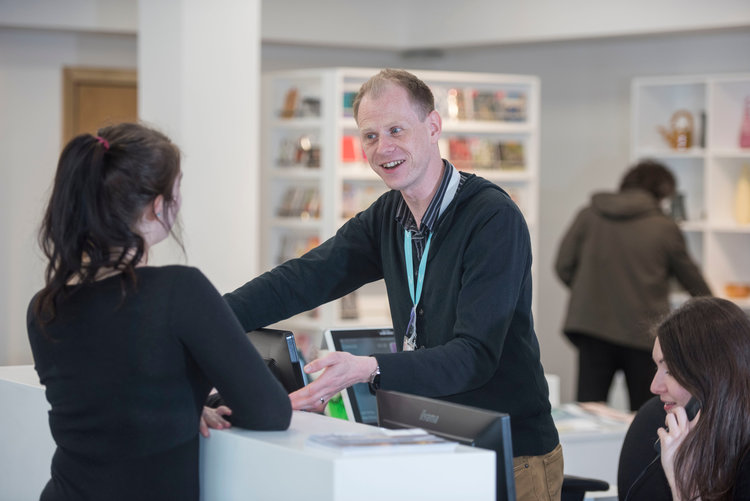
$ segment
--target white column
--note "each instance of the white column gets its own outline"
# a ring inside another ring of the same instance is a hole
[[[157,127],[172,138],[182,148],[183,200],[181,215],[187,264],[200,268],[221,292],[232,290],[257,274],[259,249],[258,235],[259,191],[260,0],[224,0],[209,2],[201,0],[140,0],[139,4],[138,35],[139,115],[142,120]],[[150,260],[150,264],[186,263],[178,246],[161,244],[155,248]]]

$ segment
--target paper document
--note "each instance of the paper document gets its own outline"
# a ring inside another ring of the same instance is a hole
[[[309,436],[306,442],[306,446],[321,447],[344,454],[373,454],[403,452],[422,452],[449,451],[455,450],[457,443],[428,433],[420,429],[391,430],[380,429],[372,433],[346,433],[318,434]]]

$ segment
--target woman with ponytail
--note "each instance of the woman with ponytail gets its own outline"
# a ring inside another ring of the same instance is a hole
[[[51,195],[40,231],[40,244],[47,259],[44,288],[33,297],[28,310],[28,333],[36,368],[50,404],[49,423],[57,447],[52,460],[51,479],[40,496],[43,501],[75,499],[166,499],[197,500],[199,496],[198,473],[198,432],[208,435],[206,423],[201,420],[203,402],[214,385],[231,408],[206,414],[212,427],[227,426],[230,412],[232,424],[256,430],[286,430],[291,419],[291,405],[285,390],[270,372],[217,291],[199,270],[184,266],[148,267],[149,248],[171,235],[180,207],[180,151],[164,134],[139,124],[119,124],[73,138],[61,153]]]

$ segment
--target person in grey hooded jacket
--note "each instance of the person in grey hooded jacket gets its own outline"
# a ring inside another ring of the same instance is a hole
[[[563,332],[579,351],[577,401],[606,401],[614,374],[621,369],[626,377],[631,410],[636,410],[650,398],[649,386],[654,370],[650,349],[653,343],[648,330],[670,310],[669,296],[670,283],[673,278],[692,296],[707,295],[711,292],[698,267],[689,255],[684,237],[678,225],[661,210],[661,202],[675,194],[676,181],[669,169],[659,162],[644,160],[629,169],[622,179],[619,192],[593,194],[590,205],[580,211],[561,241],[555,264],[557,275],[571,291]]]

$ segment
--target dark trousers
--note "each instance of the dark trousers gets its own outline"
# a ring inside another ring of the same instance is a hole
[[[594,401],[607,401],[610,387],[615,374],[619,370],[623,370],[629,395],[630,409],[634,411],[653,396],[650,391],[650,385],[655,373],[655,366],[651,356],[651,351],[627,347],[604,341],[584,334],[574,333],[567,333],[568,337],[577,348],[579,352],[577,400],[581,402]]]

